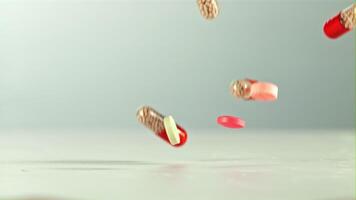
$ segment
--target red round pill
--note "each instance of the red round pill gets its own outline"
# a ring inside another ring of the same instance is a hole
[[[229,128],[241,128],[245,127],[245,121],[237,117],[233,116],[222,115],[224,116],[219,116],[217,119],[217,123],[221,125],[222,126]]]

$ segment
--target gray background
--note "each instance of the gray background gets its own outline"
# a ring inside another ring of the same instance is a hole
[[[221,114],[232,114],[244,118],[249,128],[353,128],[355,120],[355,42],[354,31],[335,41],[327,39],[322,32],[323,22],[353,2],[351,1],[220,1],[221,14],[215,21],[207,22],[200,16],[196,3],[192,1],[68,1],[9,1],[0,3],[0,129],[17,128],[135,128],[139,126],[135,118],[136,108],[143,104],[151,105],[164,114],[170,114],[187,128],[218,128],[214,119]],[[229,83],[233,80],[247,77],[279,84],[279,100],[273,103],[238,102],[228,92]]]

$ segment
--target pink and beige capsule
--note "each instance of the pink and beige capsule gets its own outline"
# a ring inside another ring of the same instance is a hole
[[[231,94],[237,98],[243,99],[246,100],[269,101],[273,101],[277,99],[278,97],[278,88],[275,84],[266,82],[260,82],[256,80],[249,79],[245,79],[243,80],[237,80],[233,81],[230,85],[230,90]]]

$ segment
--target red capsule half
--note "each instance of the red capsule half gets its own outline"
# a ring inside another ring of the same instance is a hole
[[[179,134],[180,140],[181,141],[177,144],[171,146],[178,147],[179,147],[185,144],[187,140],[188,136],[186,131],[181,127],[178,124],[177,127],[180,132]],[[164,129],[160,132],[156,133],[157,135],[169,144],[171,145],[171,144],[168,137],[165,129]]]
[[[324,28],[324,32],[326,36],[332,39],[336,39],[342,35],[351,30],[346,28],[345,27],[341,22],[341,13],[339,13],[339,14],[335,16],[331,19],[325,23]]]

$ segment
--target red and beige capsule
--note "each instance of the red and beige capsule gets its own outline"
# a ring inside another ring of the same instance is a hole
[[[324,26],[324,32],[326,36],[332,39],[335,39],[346,33],[351,30],[356,26],[356,4],[352,4],[352,5],[338,13],[338,14],[327,21]]]
[[[246,100],[268,101],[273,101],[277,99],[278,97],[278,88],[275,84],[266,82],[261,82],[254,80],[250,79],[246,79],[244,80],[237,80],[233,81],[230,85],[230,91],[233,96]]]
[[[164,116],[152,108],[148,106],[143,106],[138,109],[136,116],[137,115],[138,122],[140,122],[155,133],[158,136],[171,145],[175,147],[177,147],[181,146],[185,144],[187,140],[187,134],[185,130],[180,126],[176,124],[172,116]]]

